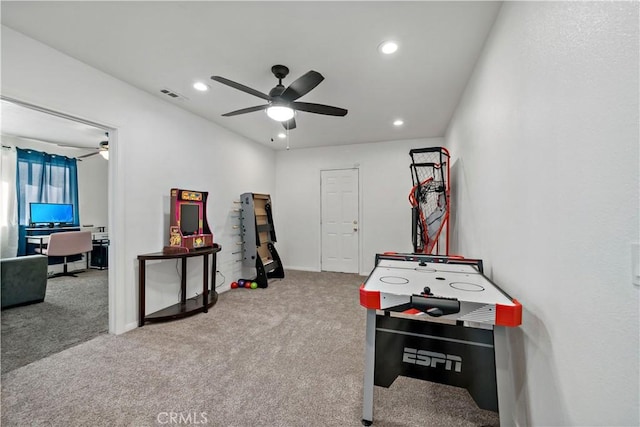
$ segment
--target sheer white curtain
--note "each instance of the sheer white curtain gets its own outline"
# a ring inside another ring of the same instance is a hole
[[[17,205],[16,178],[17,157],[15,147],[8,148],[3,145],[1,152],[0,175],[0,197],[1,201],[0,206],[0,256],[4,258],[16,257],[18,246],[18,228]]]

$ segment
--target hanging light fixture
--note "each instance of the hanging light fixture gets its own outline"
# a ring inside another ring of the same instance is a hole
[[[101,141],[99,145],[99,149],[100,149],[99,153],[105,160],[109,160],[109,143],[108,139],[109,137],[109,133],[105,131],[105,135],[107,139],[108,140]]]
[[[266,111],[268,116],[272,119],[281,122],[288,121],[294,117],[294,110],[288,107],[281,105],[273,105],[268,107]]]
[[[396,42],[392,41],[385,41],[378,46],[378,50],[382,53],[386,55],[389,55],[395,53],[398,49],[398,45]]]

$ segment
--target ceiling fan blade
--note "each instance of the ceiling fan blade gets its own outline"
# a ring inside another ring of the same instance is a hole
[[[301,97],[309,92],[325,79],[319,72],[311,70],[296,80],[287,87],[280,97],[287,101],[293,101]]]
[[[99,154],[100,151],[96,151],[96,152],[91,153],[80,156],[77,156],[76,159],[81,159],[86,158]]]
[[[293,102],[290,104],[293,109],[306,112],[326,115],[337,116],[345,116],[348,112],[348,110],[342,108],[336,107],[320,104],[300,102]]]
[[[283,127],[288,130],[295,129],[296,127],[296,123],[295,118],[291,118],[290,120],[282,122]]]
[[[269,107],[269,103],[264,105],[256,106],[233,111],[228,113],[223,114],[221,115],[227,117],[232,116],[263,110]]]
[[[239,90],[244,92],[269,101],[271,99],[268,95],[256,90],[249,87],[222,77],[218,76],[212,76],[211,79]]]

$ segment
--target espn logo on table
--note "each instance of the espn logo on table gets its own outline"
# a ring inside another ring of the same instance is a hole
[[[462,368],[462,357],[455,355],[434,352],[405,347],[403,355],[403,362],[405,363],[419,365],[434,368],[443,368],[448,371],[461,372]]]

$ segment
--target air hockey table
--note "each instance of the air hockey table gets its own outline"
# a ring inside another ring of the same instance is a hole
[[[498,401],[506,401],[510,381],[503,379],[505,375],[501,369],[499,382],[496,373],[496,364],[504,365],[504,350],[494,338],[496,333],[504,334],[504,328],[520,326],[522,317],[522,306],[483,274],[482,260],[453,257],[395,253],[377,255],[374,269],[360,288],[360,304],[367,309],[366,320],[365,371],[364,379],[362,424],[369,427],[373,422],[373,386],[389,387],[398,376],[403,376],[465,388],[480,408],[500,412],[501,424],[506,425],[507,418],[498,409]]]

